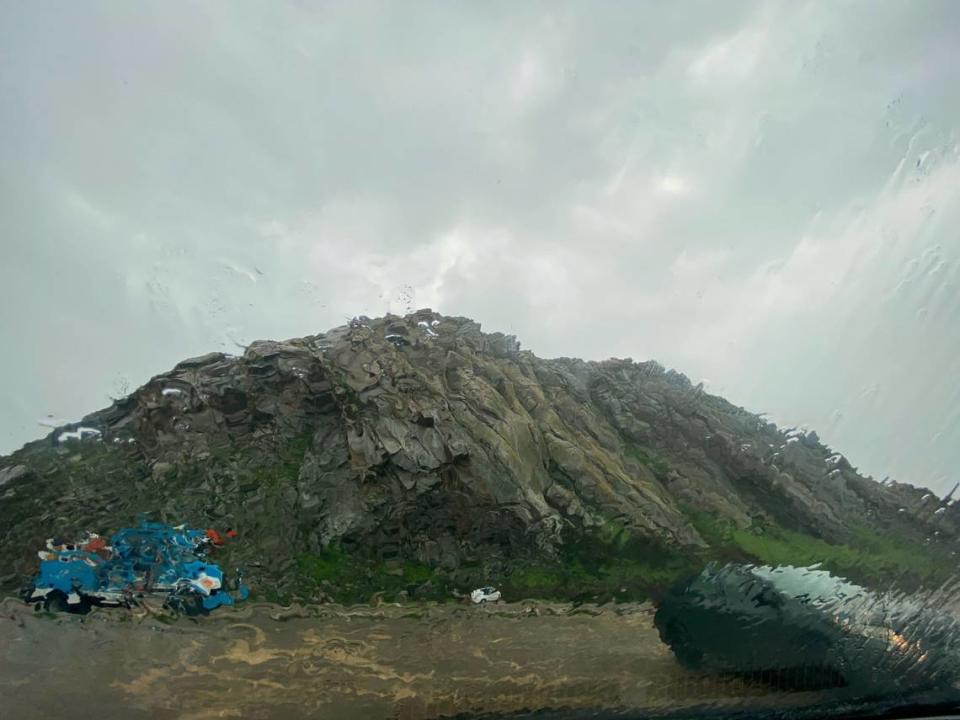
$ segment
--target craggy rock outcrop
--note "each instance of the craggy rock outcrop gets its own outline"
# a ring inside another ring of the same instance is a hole
[[[331,545],[455,571],[457,567],[554,556],[568,539],[615,527],[675,548],[704,549],[708,543],[690,520],[697,512],[747,528],[764,521],[839,543],[852,527],[865,526],[921,542],[931,538],[949,550],[956,541],[960,509],[910,485],[878,483],[860,476],[843,457],[821,444],[814,433],[786,432],[652,362],[541,359],[522,349],[512,336],[482,333],[478,322],[422,310],[406,317],[360,318],[327,333],[283,342],[254,342],[241,357],[213,353],[184,361],[123,399],[0,460],[0,586],[11,587],[35,566],[35,549],[49,535],[119,527],[142,511],[200,526],[235,527],[242,535],[234,557],[281,587],[299,557]]]

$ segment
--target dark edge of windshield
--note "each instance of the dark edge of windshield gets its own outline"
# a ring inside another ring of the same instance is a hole
[[[956,701],[948,702],[938,698],[922,699],[911,698],[902,700],[867,703],[845,702],[826,705],[816,705],[803,708],[777,708],[722,710],[712,707],[696,707],[659,713],[646,711],[630,710],[569,709],[543,710],[511,714],[459,714],[452,716],[444,716],[445,720],[814,720],[820,718],[841,720],[960,720],[960,705]]]

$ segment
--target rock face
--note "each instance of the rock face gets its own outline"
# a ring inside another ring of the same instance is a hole
[[[956,546],[959,510],[908,485],[878,483],[860,476],[843,457],[821,444],[814,433],[788,432],[691,384],[686,377],[652,362],[541,359],[521,349],[513,336],[482,332],[477,322],[422,310],[406,317],[358,318],[327,333],[283,342],[254,342],[240,358],[216,353],[186,360],[123,399],[0,460],[0,586],[11,587],[34,568],[36,548],[48,535],[115,528],[148,511],[167,521],[239,529],[235,558],[279,588],[296,572],[298,559],[333,546],[391,563],[412,561],[445,571],[555,557],[570,539],[616,531],[693,553],[709,553],[710,541],[691,519],[699,513],[744,529],[769,523],[834,543],[844,543],[852,527],[865,527],[922,542],[934,534],[946,553]]]

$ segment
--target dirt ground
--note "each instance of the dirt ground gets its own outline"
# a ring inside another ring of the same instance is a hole
[[[417,720],[473,713],[511,713],[544,708],[662,709],[700,705],[760,706],[785,702],[785,693],[737,680],[699,677],[680,668],[652,626],[653,610],[645,605],[579,606],[534,602],[473,606],[455,604],[358,607],[327,605],[305,608],[252,604],[238,610],[222,610],[207,618],[170,621],[149,611],[96,610],[84,617],[38,613],[10,598],[0,605],[0,706],[20,720],[59,718],[141,718],[198,720],[210,718],[372,720]],[[796,693],[788,698],[792,706],[812,699]]]

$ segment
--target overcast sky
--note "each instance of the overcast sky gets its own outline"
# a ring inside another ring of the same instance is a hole
[[[0,0],[0,342],[0,452],[48,433],[42,422],[78,419],[187,357],[260,339],[302,336],[342,324],[350,316],[425,307],[478,319],[486,329],[513,333],[539,356],[654,358],[782,425],[807,425],[866,472],[945,490],[960,476],[960,2],[625,2],[537,3],[27,2]]]

